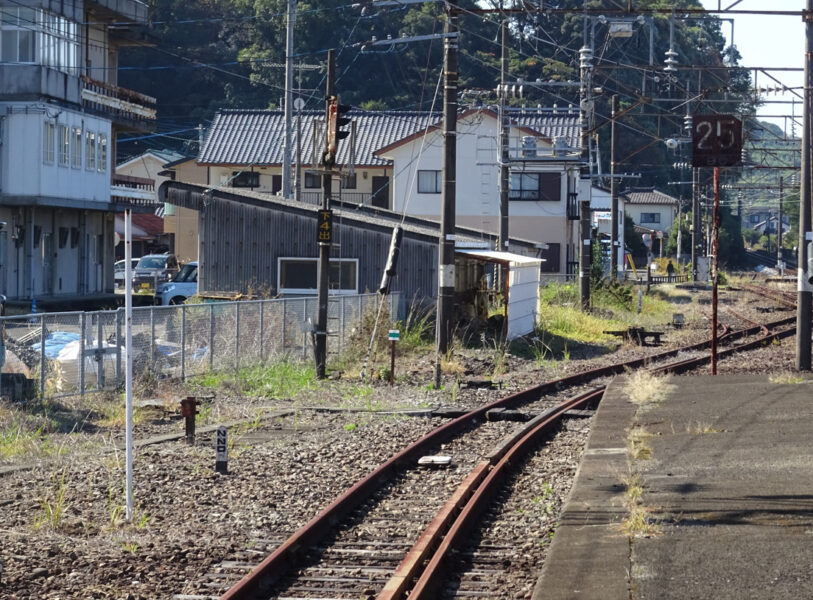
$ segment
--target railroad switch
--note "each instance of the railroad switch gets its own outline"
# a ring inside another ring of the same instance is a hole
[[[194,445],[195,439],[195,418],[197,414],[197,407],[202,403],[194,397],[189,397],[180,400],[181,410],[181,414],[185,419],[185,424],[186,440],[189,445]]]

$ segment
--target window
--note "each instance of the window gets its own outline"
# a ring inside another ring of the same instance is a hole
[[[561,181],[562,177],[560,173],[541,172],[533,173],[521,173],[511,173],[509,196],[509,200],[518,201],[546,201],[557,202],[561,200]]]
[[[442,172],[433,170],[418,170],[418,193],[441,193],[442,185]]]
[[[96,136],[95,132],[85,131],[85,151],[86,169],[91,170],[96,170]]]
[[[318,174],[311,173],[305,172],[304,184],[305,188],[320,188],[322,183],[321,178]]]
[[[45,121],[43,128],[43,162],[49,164],[53,164],[55,160],[55,153],[56,129],[55,124],[49,121]]]
[[[660,223],[660,213],[647,213],[641,212],[640,223]]]
[[[760,222],[760,216],[756,214],[750,216],[750,222],[752,223],[756,223]]]
[[[96,148],[97,152],[96,167],[99,172],[105,172],[107,163],[107,135],[99,133]]]
[[[279,293],[298,294],[315,294],[317,290],[317,258],[278,258],[278,289]],[[357,275],[358,259],[331,259],[328,277],[328,286],[331,293],[338,294],[356,294],[358,289]]]
[[[58,161],[60,166],[67,166],[69,161],[69,131],[67,126],[59,124],[57,128],[57,137]]]
[[[354,173],[353,175],[349,175],[341,178],[341,189],[357,189],[357,175]]]
[[[38,27],[37,18],[39,11],[30,8],[11,6],[0,7],[0,61],[10,63],[35,63],[35,31]]]
[[[239,171],[241,172],[232,172],[231,187],[237,187],[250,188],[259,187],[260,181],[260,172]]]
[[[71,166],[74,168],[81,168],[82,164],[82,130],[78,127],[71,127]]]

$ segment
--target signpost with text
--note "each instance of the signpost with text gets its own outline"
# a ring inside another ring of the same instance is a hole
[[[743,140],[741,120],[730,114],[711,114],[709,115],[694,115],[692,119],[692,167],[714,167],[714,198],[712,238],[712,283],[712,332],[711,355],[711,375],[717,375],[718,279],[718,260],[720,215],[719,211],[720,167],[735,167],[741,165]]]

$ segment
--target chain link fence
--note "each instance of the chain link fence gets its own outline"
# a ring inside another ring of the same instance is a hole
[[[306,361],[313,361],[313,338],[318,308],[316,297],[265,300],[132,308],[133,378],[184,378],[209,372],[249,367],[284,356],[296,357]],[[113,311],[52,313],[0,317],[5,329],[6,363],[3,369],[6,373],[25,373],[12,377],[4,374],[3,380],[27,389],[0,390],[1,394],[14,396],[38,394],[42,397],[82,395],[88,392],[123,388],[125,375],[125,310],[121,308]],[[379,296],[375,294],[330,297],[328,307],[328,355],[337,355],[345,350],[367,315],[375,315]],[[402,319],[402,299],[398,293],[384,298],[391,319]]]

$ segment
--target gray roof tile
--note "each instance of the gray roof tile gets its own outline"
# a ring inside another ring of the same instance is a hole
[[[207,135],[197,161],[204,164],[250,165],[282,165],[284,137],[284,115],[283,111],[230,109],[217,112]],[[355,164],[361,166],[385,166],[390,164],[388,160],[376,156],[375,151],[400,141],[433,125],[439,125],[442,117],[439,113],[390,111],[373,112],[351,111],[347,114],[356,124],[356,141]],[[577,146],[579,138],[578,115],[568,110],[552,111],[548,109],[511,110],[512,120],[518,125],[532,130],[547,138],[564,137],[571,146]],[[301,114],[301,153],[303,163],[310,163],[311,159],[315,123],[324,123],[324,111],[306,111]],[[349,164],[350,143],[346,140],[340,142],[337,163]],[[296,143],[296,118],[293,119],[294,148]]]

